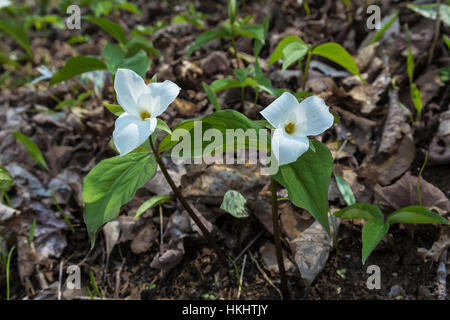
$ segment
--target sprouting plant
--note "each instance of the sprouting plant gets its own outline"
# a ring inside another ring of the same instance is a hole
[[[309,65],[312,55],[318,55],[326,58],[338,64],[359,77],[364,82],[358,70],[356,63],[350,54],[340,44],[332,42],[322,44],[315,46],[306,44],[299,36],[291,35],[282,39],[278,44],[272,54],[269,61],[269,66],[281,59],[283,59],[282,70],[286,69],[294,63],[298,63],[300,75],[303,73],[303,80],[301,85],[303,92],[305,89],[308,78]],[[304,68],[302,66],[302,62],[305,56],[307,57]]]
[[[7,295],[6,293],[7,300],[10,300],[10,268],[12,256],[15,246],[13,246],[10,250],[8,256],[6,264],[6,281]]]
[[[103,297],[99,289],[97,284],[92,270],[90,270],[89,273],[90,283],[92,287],[92,289],[97,295],[100,299],[103,299]],[[92,300],[94,300],[94,296],[91,290],[87,287],[86,288],[86,289],[88,293]]]
[[[264,43],[264,27],[259,24],[249,24],[253,17],[249,16],[244,18],[238,18],[238,8],[235,0],[228,0],[228,21],[222,22],[219,28],[209,30],[202,33],[189,48],[187,52],[188,56],[208,42],[213,41],[211,40],[222,38],[231,38],[231,46],[239,68],[243,68],[244,67],[237,51],[236,44],[236,38],[239,36],[249,37]]]
[[[276,97],[286,90],[278,90],[273,87],[270,79],[264,76],[259,61],[259,55],[263,47],[268,34],[269,24],[268,18],[266,18],[262,25],[256,25],[258,30],[262,26],[262,37],[256,38],[254,41],[254,63],[253,67],[244,68],[243,63],[239,62],[239,67],[233,71],[234,78],[224,78],[216,80],[209,85],[204,82],[202,84],[210,103],[218,110],[222,109],[220,108],[216,94],[223,90],[231,88],[241,88],[241,104],[243,109],[245,105],[245,87],[252,87],[256,90],[254,102],[256,104],[258,99],[259,91],[263,90]],[[229,6],[229,13],[234,9],[230,1]],[[238,56],[236,55],[237,61],[240,61]],[[249,75],[253,72],[253,76]]]
[[[187,23],[192,24],[198,27],[199,28],[204,29],[205,27],[203,20],[208,16],[200,12],[196,11],[194,4],[190,1],[188,4],[188,11],[180,14],[174,17],[171,21],[172,24],[179,23]]]
[[[66,62],[65,66],[53,75],[50,81],[50,86],[59,82],[67,80],[87,72],[98,70],[107,70],[114,76],[119,68],[123,68],[130,69],[138,73],[142,78],[150,67],[151,59],[154,55],[159,56],[160,54],[158,50],[154,48],[152,42],[146,37],[139,35],[133,35],[128,39],[122,28],[116,23],[105,18],[87,16],[82,19],[95,24],[111,35],[119,44],[106,43],[103,54],[103,59],[89,56],[78,56],[70,59]]]
[[[66,224],[70,231],[74,234],[75,232],[75,230],[68,216],[63,209],[62,209],[57,200],[55,191],[51,187],[51,196],[54,202],[57,209],[63,218]]]
[[[358,219],[366,220],[362,230],[362,263],[364,264],[368,257],[378,244],[384,237],[388,237],[388,241],[392,242],[388,233],[390,226],[397,223],[422,224],[441,224],[450,225],[450,222],[436,213],[422,206],[410,206],[395,211],[389,214],[386,219],[380,210],[374,205],[367,203],[357,203],[335,213],[336,216],[341,218]]]
[[[207,293],[203,294],[202,293],[202,298],[206,300],[215,300],[217,299],[215,295]]]
[[[28,36],[26,30],[23,26],[23,20],[19,17],[28,17],[27,9],[22,6],[7,6],[0,8],[0,30],[8,35],[18,44],[22,47],[26,54],[18,59],[16,60],[24,60],[29,59],[33,56]],[[11,59],[7,57],[7,60],[11,60]]]
[[[10,189],[15,184],[14,180],[7,170],[4,167],[0,166],[0,204],[3,203],[3,198],[5,198],[9,206],[13,207],[12,203],[7,193],[8,189]]]
[[[37,145],[25,135],[19,132],[13,132],[12,135],[20,142],[24,145],[29,156],[44,169],[48,171],[49,169],[41,151]]]
[[[429,209],[422,206],[420,194],[420,178],[427,160],[426,158],[420,170],[417,185],[417,190],[419,205],[409,206],[395,211],[389,214],[386,219],[380,209],[373,205],[368,203],[352,203],[351,199],[355,199],[353,193],[349,185],[341,178],[336,173],[336,181],[339,189],[348,207],[334,213],[334,215],[340,218],[357,219],[362,219],[366,221],[362,230],[362,263],[364,264],[371,253],[385,236],[392,246],[394,242],[388,232],[391,225],[398,223],[421,224],[443,224],[450,225],[449,221]]]
[[[420,120],[421,115],[422,111],[422,104],[421,93],[417,87],[413,80],[414,76],[414,59],[412,53],[410,37],[408,25],[405,23],[405,28],[407,40],[408,49],[407,64],[407,72],[409,81],[410,89],[410,96],[416,110],[416,115],[415,122],[413,122],[413,125]]]

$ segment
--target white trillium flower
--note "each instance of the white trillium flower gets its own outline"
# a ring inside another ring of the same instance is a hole
[[[304,99],[300,104],[295,96],[289,93],[285,92],[272,103],[260,112],[269,123],[276,128],[272,138],[272,149],[280,166],[294,162],[304,153],[309,149],[309,140],[306,136],[312,136],[320,134],[332,126],[334,119],[333,115],[329,112],[329,108],[321,98],[314,96]]]
[[[114,87],[119,105],[121,105],[125,112],[118,117],[115,123],[115,128],[113,135],[115,145],[121,156],[125,155],[141,145],[155,130],[157,123],[157,116],[161,115],[174,100],[178,96],[180,89],[176,84],[171,81],[167,80],[161,83],[151,83],[146,85],[143,79],[133,71],[128,69],[118,69],[116,73]]]

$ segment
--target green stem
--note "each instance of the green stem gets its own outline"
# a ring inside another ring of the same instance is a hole
[[[197,216],[180,191],[170,176],[163,162],[160,157],[159,153],[155,147],[151,138],[150,139],[150,144],[154,154],[156,160],[165,178],[173,191],[182,204],[185,209],[196,224],[201,230],[204,236],[206,237],[210,244],[217,254],[222,267],[228,268],[227,258],[223,252],[218,245],[216,241],[201,221]]]
[[[420,206],[422,206],[422,202],[420,188],[420,180],[424,169],[427,163],[428,159],[428,150],[425,154],[425,157],[424,162],[419,172],[419,173],[417,181],[417,192],[418,202]]]
[[[232,46],[235,57],[237,62],[238,68],[243,68],[242,62],[241,61],[238,55],[236,44],[235,35],[233,30],[233,33],[231,37],[232,39]]]
[[[15,246],[13,246],[10,251],[8,255],[6,267],[6,282],[7,288],[7,300],[10,300],[10,266],[13,250],[14,252]]]
[[[245,88],[243,85],[241,88],[241,99],[242,109],[244,112],[245,106]]]
[[[254,105],[256,105],[258,100],[259,94],[259,88],[256,88],[256,92],[254,101]]]
[[[308,76],[309,66],[312,54],[312,49],[311,47],[308,51],[308,55],[307,60],[305,66],[303,77],[302,90],[305,91],[306,83],[308,79]]]
[[[3,192],[3,196],[6,200],[8,205],[9,206],[14,209],[15,209],[15,208],[11,200],[7,194],[6,192],[7,191]]]
[[[277,185],[275,179],[271,178],[272,203],[272,211],[273,233],[274,239],[277,258],[281,281],[281,289],[283,300],[288,300],[290,297],[289,288],[288,290],[287,282],[284,265],[283,257],[281,247],[281,242],[280,231],[278,210],[277,191]]]

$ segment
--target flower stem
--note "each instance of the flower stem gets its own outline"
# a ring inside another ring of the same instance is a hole
[[[178,188],[170,176],[163,162],[160,157],[158,152],[154,146],[152,139],[150,137],[150,144],[154,154],[157,162],[165,178],[173,191],[182,204],[185,209],[196,224],[201,230],[203,234],[207,239],[212,247],[215,251],[218,256],[220,263],[224,268],[228,268],[227,260],[225,255],[218,245],[214,238],[201,221],[195,213]]]
[[[305,91],[306,83],[308,79],[308,75],[310,62],[312,54],[312,48],[308,50],[308,55],[307,60],[306,62],[303,76],[302,91]]]
[[[242,109],[244,112],[245,108],[245,88],[243,85],[241,88],[241,99]]]
[[[278,209],[277,190],[277,185],[275,180],[271,178],[272,203],[272,211],[273,233],[276,251],[278,266],[280,274],[281,282],[281,290],[284,301],[290,299],[290,295],[287,283],[285,272],[283,257],[281,247],[281,243],[279,221]]]

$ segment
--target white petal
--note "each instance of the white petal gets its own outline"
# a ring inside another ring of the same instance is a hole
[[[115,129],[113,133],[114,143],[120,154],[122,156],[132,151],[141,145],[151,134],[155,130],[157,122],[157,119],[153,117],[143,121],[127,113],[123,113],[115,122]]]
[[[298,137],[285,133],[284,128],[277,128],[274,133],[272,140],[272,150],[278,160],[279,165],[283,165],[288,164],[294,162],[305,152],[309,149],[309,139],[306,137]]]
[[[127,113],[139,117],[142,110],[139,104],[140,97],[149,94],[149,90],[146,85],[144,80],[138,74],[131,70],[127,69],[118,69],[115,76],[114,84],[114,88],[116,92],[116,96],[119,103]]]
[[[285,92],[278,98],[263,110],[260,112],[266,120],[268,120],[271,125],[275,127],[278,127],[286,122],[286,121],[293,112],[294,109],[298,108],[299,104],[297,98],[293,95],[287,92]]]
[[[180,91],[180,87],[173,82],[169,80],[165,80],[164,82],[160,83],[150,83],[148,86],[150,90],[151,99],[150,102],[150,111],[151,115],[156,117],[163,113],[171,103],[175,100],[178,95]]]
[[[295,133],[296,136],[312,136],[317,135],[322,133],[332,126],[334,121],[334,116],[330,113],[329,108],[325,103],[324,100],[316,96],[312,96],[303,100],[295,111],[296,117],[297,118],[296,125],[297,129]]]

